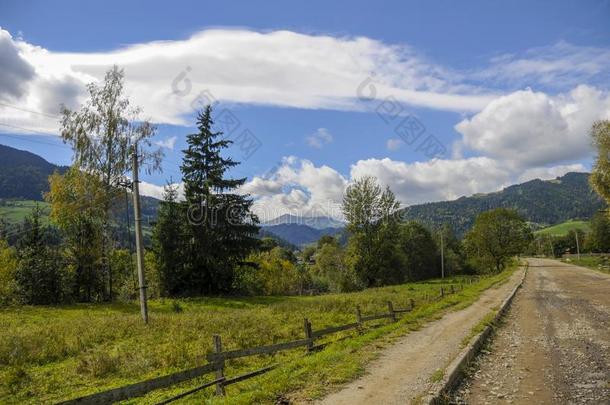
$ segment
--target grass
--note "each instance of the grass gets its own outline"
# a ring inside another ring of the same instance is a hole
[[[326,349],[307,356],[301,348],[271,356],[257,356],[229,361],[226,375],[230,377],[274,363],[280,364],[278,368],[266,374],[227,388],[228,399],[213,397],[213,389],[207,389],[176,403],[229,403],[233,404],[274,403],[282,398],[299,399],[318,398],[338,384],[351,380],[362,373],[367,362],[376,357],[380,350],[397,337],[422,326],[425,322],[438,317],[446,310],[462,308],[475,301],[482,291],[507,279],[513,270],[501,274],[482,278],[478,283],[464,284],[464,290],[438,301],[426,301],[426,297],[437,297],[440,286],[465,280],[457,278],[378,288],[355,293],[300,297],[209,298],[170,300],[155,300],[150,303],[150,324],[146,327],[140,321],[138,303],[101,305],[83,304],[55,307],[17,307],[0,309],[0,402],[10,404],[29,404],[52,403],[132,383],[196,366],[205,363],[205,354],[212,350],[212,334],[221,334],[225,350],[249,347],[303,338],[303,317],[309,318],[315,329],[354,321],[355,306],[360,304],[363,315],[387,311],[387,301],[391,300],[396,308],[407,308],[410,297],[416,300],[416,308],[396,322],[380,321],[378,328],[366,328],[360,333],[351,331],[329,336]],[[213,376],[207,375],[180,385],[158,391],[124,403],[154,403],[210,380]]]
[[[606,256],[587,256],[581,255],[580,259],[575,258],[563,259],[561,261],[580,266],[585,267],[605,273],[610,275],[610,255]]]
[[[488,313],[472,328],[470,334],[463,339],[461,343],[461,347],[466,347],[474,337],[478,335],[484,331],[487,326],[494,326],[494,321],[495,317],[498,312],[499,308],[495,308]]]
[[[438,369],[431,375],[430,380],[430,382],[435,383],[440,382],[443,378],[445,375],[445,370],[443,369]]]
[[[2,205],[0,205],[0,218],[4,218],[9,224],[16,225],[23,223],[25,218],[31,215],[33,209],[37,204],[42,210],[41,220],[44,225],[49,223],[50,204],[45,201],[23,200],[13,200],[9,199],[7,200],[2,200]],[[143,233],[144,237],[152,237],[152,228],[151,224],[147,222],[143,222]]]
[[[49,211],[49,204],[43,201],[23,200],[4,200],[2,205],[0,205],[0,218],[4,217],[8,222],[13,224],[22,222],[27,216],[31,214],[33,208],[38,204],[45,214]],[[44,220],[46,221],[49,219],[45,216]]]
[[[569,231],[578,229],[586,232],[590,232],[590,223],[587,221],[569,220],[569,221],[538,230],[534,232],[537,235],[563,236],[568,235]]]

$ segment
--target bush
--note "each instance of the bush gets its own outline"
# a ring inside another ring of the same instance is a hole
[[[307,284],[308,276],[304,268],[299,268],[294,261],[292,253],[281,247],[276,247],[269,251],[254,253],[249,256],[247,260],[250,264],[239,266],[236,271],[233,287],[240,293],[251,295],[289,295],[302,293]]]
[[[0,305],[8,305],[16,303],[18,299],[17,294],[17,284],[15,278],[15,274],[18,262],[15,251],[3,240],[0,240]]]
[[[322,245],[315,254],[315,264],[313,267],[313,271],[322,283],[326,284],[331,292],[344,292],[355,291],[363,289],[365,285],[359,277],[354,268],[353,262],[344,250],[336,244],[327,243]]]

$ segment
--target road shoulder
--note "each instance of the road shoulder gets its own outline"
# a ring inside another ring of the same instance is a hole
[[[401,338],[392,346],[384,350],[380,357],[368,366],[365,375],[346,385],[341,389],[318,402],[322,404],[368,404],[372,403],[395,404],[403,404],[407,401],[418,401],[429,392],[439,376],[462,349],[464,339],[469,337],[473,327],[493,309],[497,309],[520,281],[524,270],[520,269],[513,273],[507,282],[484,291],[479,299],[466,308],[446,313],[441,319],[429,323],[420,329]]]

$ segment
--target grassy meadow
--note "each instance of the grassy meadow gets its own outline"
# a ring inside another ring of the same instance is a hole
[[[570,220],[565,222],[545,228],[533,232],[537,235],[562,236],[568,235],[569,231],[578,229],[586,232],[590,232],[590,225],[589,221]]]
[[[441,316],[445,310],[461,308],[476,300],[482,291],[507,279],[513,270],[508,270],[498,275],[483,277],[471,284],[464,284],[464,290],[438,301],[429,298],[438,296],[440,286],[465,282],[467,277],[438,280],[372,289],[360,292],[301,297],[206,298],[171,300],[155,300],[150,303],[150,325],[144,326],[140,319],[138,304],[83,304],[55,307],[12,307],[0,309],[0,403],[15,404],[31,404],[52,403],[136,382],[203,364],[207,353],[212,350],[212,334],[222,335],[224,350],[230,350],[303,338],[303,317],[309,318],[315,330],[334,325],[355,322],[355,306],[360,304],[363,315],[387,311],[387,301],[391,300],[396,308],[405,308],[412,297],[416,303],[416,309],[393,323],[388,320],[378,321],[379,328],[370,328],[375,322],[369,322],[363,332],[349,331],[329,336],[327,340],[332,342],[323,350],[306,356],[303,348],[277,354],[229,360],[226,373],[229,378],[276,362],[280,366],[270,373],[227,387],[228,399],[214,397],[212,387],[175,403],[229,403],[233,404],[274,403],[283,398],[294,399],[319,397],[335,385],[349,380],[361,373],[366,362],[375,357],[377,351],[394,338],[420,326],[424,322]],[[167,389],[157,391],[125,403],[156,403],[214,378],[209,374]]]
[[[3,217],[8,222],[13,224],[22,222],[27,216],[31,214],[33,208],[37,205],[42,208],[44,213],[48,213],[50,205],[47,203],[42,201],[24,200],[5,200],[1,206],[0,204],[0,217]],[[44,220],[48,222],[48,218],[45,214]]]
[[[590,268],[610,275],[610,255],[604,256],[591,256],[581,255],[581,258],[571,257],[568,259],[563,259],[562,261],[579,266]]]

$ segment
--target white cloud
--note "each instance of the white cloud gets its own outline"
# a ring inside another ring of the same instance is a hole
[[[267,196],[274,195],[281,192],[283,186],[282,182],[275,179],[268,179],[260,177],[255,177],[240,188],[240,192],[245,194],[249,194],[256,197]]]
[[[350,173],[352,179],[368,176],[375,176],[381,184],[389,186],[403,205],[408,205],[431,201],[456,199],[461,196],[484,192],[494,191],[509,182],[512,173],[495,160],[484,157],[474,157],[476,158],[449,160],[437,160],[433,162],[421,162],[407,163],[386,158],[361,160],[352,165]]]
[[[463,135],[462,144],[488,156],[525,168],[548,165],[588,157],[591,151],[591,141],[588,135],[589,128],[595,120],[610,118],[610,95],[593,87],[582,85],[568,93],[552,96],[539,92],[535,92],[529,89],[515,92],[492,101],[487,107],[470,119],[466,119],[456,125],[455,129]]]
[[[162,200],[164,193],[166,187],[143,181],[140,181],[139,189],[141,195],[146,196],[153,197]],[[178,198],[182,199],[184,195],[184,185],[181,181],[180,183],[173,183],[173,186],[177,186]]]
[[[576,164],[562,165],[550,167],[544,167],[528,169],[521,174],[518,179],[519,182],[524,182],[535,179],[548,180],[560,177],[569,172],[588,172],[584,165],[579,163],[574,163]]]
[[[308,145],[312,147],[317,149],[321,149],[324,145],[329,143],[333,141],[333,137],[331,133],[325,128],[317,128],[316,132],[306,137],[306,141]]]
[[[401,102],[413,105],[451,111],[478,111],[493,97],[457,83],[457,74],[427,61],[408,46],[389,45],[366,37],[335,37],[327,35],[310,35],[287,31],[258,32],[249,30],[211,29],[201,31],[186,40],[156,41],[133,45],[106,52],[77,53],[51,51],[11,37],[7,31],[2,30],[0,51],[14,74],[0,90],[3,96],[20,97],[15,103],[27,109],[56,115],[60,101],[72,107],[82,101],[85,83],[100,80],[113,63],[125,69],[127,93],[134,104],[142,107],[145,114],[157,123],[184,124],[183,114],[192,112],[197,96],[203,91],[221,101],[303,108],[360,110],[364,107],[359,98],[358,89],[368,92],[371,87],[361,88],[364,80],[375,72],[374,91],[378,100],[391,95]],[[21,125],[50,132],[57,131],[58,121],[2,107],[0,112]]]
[[[479,193],[494,192],[517,182],[524,182],[535,178],[550,179],[561,176],[570,171],[585,171],[583,164],[574,164],[535,168],[523,171],[515,168],[510,164],[486,157],[475,157],[464,159],[453,159],[408,163],[392,160],[388,158],[360,160],[351,166],[349,177],[345,177],[335,170],[327,166],[316,167],[311,161],[292,158],[289,162],[287,158],[271,180],[256,177],[243,186],[242,191],[250,193],[255,200],[253,210],[264,220],[270,220],[287,213],[304,216],[330,216],[342,220],[341,205],[344,192],[350,182],[365,176],[375,176],[383,186],[389,186],[403,206],[433,201],[450,200]]]
[[[58,130],[58,104],[63,103],[73,108],[83,101],[85,84],[100,80],[112,63],[124,67],[126,74],[126,90],[133,104],[143,107],[145,115],[157,123],[185,124],[184,114],[192,112],[200,92],[219,101],[313,109],[363,110],[367,96],[381,100],[390,95],[400,103],[442,110],[476,113],[455,126],[463,138],[453,146],[453,159],[409,163],[383,159],[364,159],[353,164],[349,176],[344,176],[329,166],[315,166],[312,162],[292,157],[286,159],[271,178],[255,177],[239,190],[256,198],[255,208],[261,212],[268,209],[279,215],[298,209],[308,211],[323,210],[337,212],[345,187],[354,177],[373,174],[394,190],[403,204],[449,199],[480,192],[495,191],[504,185],[537,177],[549,178],[584,167],[573,162],[588,156],[590,143],[587,133],[592,121],[610,117],[610,97],[605,90],[581,83],[605,79],[610,70],[610,51],[604,48],[580,47],[565,43],[528,51],[521,55],[505,55],[494,59],[489,67],[466,75],[434,64],[408,46],[391,45],[365,37],[344,37],[302,34],[289,31],[258,32],[249,30],[212,29],[200,31],[188,39],[137,44],[106,52],[80,53],[54,52],[13,37],[0,28],[0,122],[11,126],[0,130],[14,132],[16,126],[52,134]],[[574,88],[569,92],[555,95],[527,89],[504,95],[467,84],[478,80],[486,83],[535,84]],[[311,146],[319,148],[332,141],[332,135],[323,127],[305,139]],[[160,197],[164,188],[148,183],[142,183],[142,194]],[[161,147],[175,148],[175,136],[158,142]],[[389,139],[386,145],[389,150],[400,148],[400,139]]]
[[[0,59],[0,71],[3,73],[0,76],[0,99],[17,99],[22,96],[25,90],[25,84],[34,77],[34,69],[22,56],[11,35],[6,31],[0,29],[0,55],[3,55]]]
[[[486,80],[491,80],[504,84],[508,82],[519,85],[532,85],[536,84],[549,85],[555,88],[562,88],[567,89],[583,83],[594,83],[605,84],[610,73],[610,49],[606,48],[587,46],[577,46],[564,41],[560,41],[550,46],[541,47],[530,49],[519,55],[515,54],[507,54],[493,58],[490,66],[473,75]]]
[[[404,141],[398,138],[391,138],[387,140],[386,144],[386,148],[390,151],[395,151],[399,149],[404,145]]]
[[[170,150],[174,150],[175,145],[177,138],[177,136],[173,136],[163,140],[155,141],[154,144],[163,148],[169,149]]]
[[[331,216],[337,218],[341,217],[340,206],[347,181],[343,176],[331,167],[324,165],[317,167],[309,160],[301,160],[295,157],[288,157],[283,159],[282,163],[270,178],[255,177],[240,188],[240,192],[251,194],[255,199],[253,209],[263,221],[272,219],[287,213],[308,216]]]

